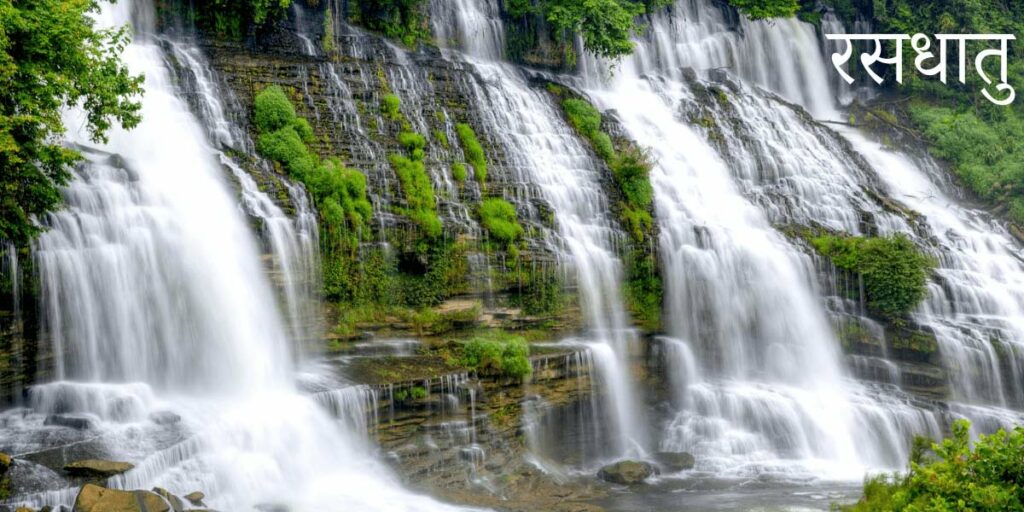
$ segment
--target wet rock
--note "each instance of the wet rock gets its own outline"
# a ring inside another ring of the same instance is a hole
[[[74,512],[171,512],[171,507],[163,498],[156,494],[148,491],[124,491],[106,488],[92,484],[87,484],[82,488],[77,497],[73,508]]]
[[[123,473],[134,468],[134,465],[126,462],[111,461],[98,459],[85,459],[66,464],[63,469],[72,476],[105,478]]]
[[[155,487],[151,490],[166,500],[174,511],[175,512],[181,512],[185,509],[184,504],[180,498],[161,487]]]
[[[95,427],[95,423],[93,419],[87,417],[64,414],[55,414],[47,417],[44,422],[44,425],[51,426],[61,426],[81,430],[93,429]]]
[[[0,451],[0,476],[3,476],[12,465],[13,463],[13,458],[9,455]]]
[[[668,471],[674,472],[692,469],[695,464],[695,460],[692,454],[685,452],[659,452],[654,454],[654,458],[661,467]]]
[[[648,478],[652,476],[656,473],[655,467],[650,463],[639,461],[624,460],[602,467],[598,473],[598,477],[605,481],[618,484],[629,485],[641,484]]]
[[[178,423],[181,419],[180,415],[170,411],[158,411],[150,414],[149,419],[159,425],[169,425]]]
[[[28,507],[19,507],[15,509],[15,512],[35,512],[34,510]]]
[[[199,506],[203,506],[202,500],[205,498],[205,494],[199,491],[195,491],[188,494],[184,495],[184,498],[190,502],[191,504]]]
[[[257,504],[255,507],[258,511],[263,512],[290,512],[290,509],[287,505],[279,503],[264,503],[262,504]]]

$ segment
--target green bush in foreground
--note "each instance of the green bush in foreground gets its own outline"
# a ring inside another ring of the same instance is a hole
[[[939,444],[931,445],[937,457],[929,461],[922,461],[921,450],[915,450],[908,474],[881,475],[865,480],[864,497],[854,505],[838,507],[841,511],[854,512],[944,512],[948,511],[1003,512],[1024,512],[1024,427],[1019,427],[1008,433],[1002,430],[988,436],[980,435],[972,450],[969,441],[969,423],[965,420],[957,420],[953,425],[953,436]],[[915,442],[915,448],[921,446],[919,442]]]
[[[532,366],[529,360],[529,346],[524,338],[497,331],[472,338],[464,344],[460,364],[483,374],[499,375],[516,378],[523,378],[532,373]]]
[[[817,251],[828,257],[836,267],[856,273],[863,278],[867,305],[869,309],[893,321],[912,310],[927,294],[926,286],[928,274],[935,265],[934,259],[921,251],[904,235],[899,234],[891,237],[865,237],[825,235],[810,238],[810,242]]]

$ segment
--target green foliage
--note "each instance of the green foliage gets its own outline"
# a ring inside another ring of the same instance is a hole
[[[487,165],[484,151],[472,127],[464,123],[458,123],[455,127],[464,152],[468,162],[474,169],[474,176],[477,182],[482,184],[486,181],[487,173]]]
[[[96,0],[44,0],[22,1],[0,0],[0,151],[0,238],[24,246],[40,232],[32,220],[58,208],[61,202],[60,189],[70,178],[69,168],[82,158],[78,152],[61,144],[65,128],[60,115],[66,106],[81,105],[85,111],[84,125],[95,142],[106,141],[105,134],[114,122],[130,129],[138,123],[140,104],[132,99],[142,93],[142,76],[132,76],[118,59],[129,38],[128,28],[95,30],[93,14],[100,8]]]
[[[631,53],[634,46],[630,36],[641,31],[634,18],[645,12],[645,4],[629,0],[547,0],[539,3],[546,20],[556,32],[580,33],[585,49],[599,56],[610,58],[617,58]]]
[[[751,19],[757,20],[759,19],[791,17],[795,15],[800,7],[798,0],[728,0],[730,4]]]
[[[422,158],[410,158],[400,155],[391,155],[389,159],[399,179],[406,204],[406,209],[402,212],[417,224],[428,237],[434,238],[440,235],[442,231],[442,224],[435,210],[436,204],[433,186],[426,171]]]
[[[936,156],[950,162],[955,173],[967,187],[981,198],[1007,212],[1013,222],[1024,224],[1024,102],[1018,101],[1006,107],[992,104],[980,94],[985,87],[997,97],[1002,97],[978,77],[972,62],[968,58],[967,84],[952,80],[947,84],[914,72],[904,72],[904,84],[899,87],[899,93],[912,99],[908,111],[912,128],[920,131]],[[996,0],[946,0],[939,2],[920,0],[891,0],[871,3],[872,23],[880,33],[941,33],[1024,34],[1024,9],[1019,2]],[[1024,82],[1024,45],[1016,44],[1009,47],[1008,83],[1017,85]],[[914,51],[904,55],[904,69],[913,69]],[[968,43],[967,52],[972,55],[988,43]],[[954,77],[959,71],[956,59],[950,59],[948,73]],[[987,71],[990,76],[997,76],[993,61]],[[895,88],[893,77],[886,76],[886,83]]]
[[[506,274],[515,274],[510,277],[518,281],[515,285],[516,293],[511,294],[509,300],[510,305],[522,308],[523,312],[529,315],[551,316],[561,313],[566,305],[566,294],[563,282],[556,273],[546,273],[531,268],[526,270]]]
[[[441,130],[435,129],[433,132],[433,136],[443,148],[448,149],[450,145],[448,138],[445,132]]]
[[[448,297],[465,291],[467,275],[469,271],[465,246],[461,244],[433,244],[427,248],[425,254],[399,254],[379,248],[364,249],[355,257],[337,253],[326,254],[322,263],[325,296],[330,300],[345,304],[349,307],[403,307],[419,309],[436,305]],[[402,264],[402,260],[423,260],[421,265],[411,266]]]
[[[189,13],[199,29],[223,38],[240,39],[252,29],[259,28],[283,15],[291,5],[292,0],[213,0],[208,2],[204,2]]]
[[[921,251],[905,235],[899,234],[891,237],[864,237],[825,235],[811,237],[810,242],[815,249],[829,258],[836,267],[856,273],[863,278],[867,305],[869,309],[889,319],[895,320],[912,310],[926,295],[927,276],[935,265],[934,259]]]
[[[970,110],[957,110],[943,106],[938,106],[923,102],[916,102],[908,108],[913,122],[923,129],[924,136],[932,143],[931,152],[936,156],[953,163],[954,171],[966,186],[983,199],[1009,205],[1011,221],[1024,224],[1024,211],[1020,208],[1024,195],[1024,117],[1012,108],[1008,108],[996,119],[983,117]]]
[[[1024,427],[1019,427],[1008,433],[1002,430],[990,435],[980,435],[972,451],[969,439],[969,422],[961,419],[953,423],[952,437],[932,446],[936,458],[930,461],[923,461],[923,443],[916,440],[909,472],[905,474],[882,475],[865,480],[864,495],[858,503],[839,509],[850,512],[933,512],[957,511],[996,512],[1024,512],[1024,435]]]
[[[472,338],[464,344],[460,364],[482,374],[497,375],[521,379],[532,373],[532,366],[529,360],[529,346],[524,338],[508,334],[501,331],[493,331],[486,334]]]
[[[324,34],[322,40],[322,47],[324,52],[328,54],[332,53],[336,48],[335,42],[334,23],[333,16],[331,8],[325,9],[323,26]]]
[[[618,152],[609,135],[601,129],[602,115],[593,105],[556,84],[549,84],[548,90],[562,99],[561,104],[570,124],[591,143],[592,148],[607,164],[623,199],[615,206],[619,219],[635,243],[627,259],[627,277],[626,300],[637,322],[648,331],[655,331],[660,327],[662,292],[662,283],[654,256],[641,250],[653,228],[653,189],[648,176],[654,164],[648,152],[629,141],[620,140]]]
[[[424,136],[418,133],[412,132],[400,132],[398,137],[399,143],[411,152],[415,152],[417,150],[423,150],[426,145],[426,140]]]
[[[422,386],[415,386],[410,390],[410,395],[413,400],[419,400],[428,397],[428,391]]]
[[[417,42],[430,40],[430,30],[425,11],[426,2],[422,0],[357,0],[347,3],[349,21],[375,31],[382,33],[386,36],[401,41],[405,46],[413,47]]]
[[[278,86],[269,86],[255,96],[253,120],[258,132],[257,149],[263,156],[282,166],[289,174],[304,184],[318,207],[325,236],[324,250],[352,249],[359,241],[372,213],[372,207],[367,197],[365,176],[359,171],[347,168],[337,159],[322,160],[305,146],[315,138],[312,129],[306,120],[296,115],[294,108],[283,89]]]
[[[459,183],[464,183],[467,177],[467,171],[465,165],[461,163],[456,163],[452,165],[452,175],[455,180]]]
[[[400,101],[399,97],[393,94],[387,94],[382,97],[380,106],[382,114],[385,118],[394,121],[399,121],[403,119],[403,115],[400,111]]]
[[[486,198],[479,206],[479,213],[482,225],[494,239],[504,243],[511,243],[523,236],[524,230],[517,220],[516,210],[512,204],[501,198]]]
[[[634,249],[629,255],[627,262],[627,283],[625,296],[627,304],[635,320],[645,329],[650,332],[656,332],[661,326],[663,287],[654,256]]]

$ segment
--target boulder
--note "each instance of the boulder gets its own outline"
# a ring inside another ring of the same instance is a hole
[[[151,490],[165,499],[169,504],[174,512],[181,512],[185,509],[184,504],[180,498],[163,488],[155,487]]]
[[[659,452],[654,454],[654,458],[660,466],[667,471],[676,472],[692,469],[695,464],[695,460],[692,454],[685,452]]]
[[[94,478],[105,478],[126,472],[134,468],[134,465],[126,462],[111,461],[98,459],[85,459],[66,464],[63,469],[70,475],[74,476]]]
[[[199,491],[195,491],[188,494],[184,495],[184,498],[194,505],[201,506],[204,504],[202,502],[205,497],[204,493]]]
[[[147,491],[124,491],[105,488],[91,483],[83,486],[77,497],[73,508],[74,512],[170,512],[171,508],[165,500],[157,494]]]
[[[28,507],[19,507],[15,509],[15,512],[35,512],[34,510]]]
[[[9,455],[0,451],[0,476],[3,476],[7,471],[13,464],[13,458]]]
[[[642,461],[624,460],[602,467],[598,473],[598,477],[605,481],[618,484],[629,485],[641,484],[648,478],[656,474],[656,469],[652,464]]]
[[[44,422],[44,425],[51,426],[61,426],[81,430],[87,430],[95,427],[95,423],[92,419],[87,417],[64,414],[55,414],[47,417]]]
[[[159,425],[169,425],[178,423],[181,419],[180,415],[170,411],[157,411],[149,415],[150,420]]]

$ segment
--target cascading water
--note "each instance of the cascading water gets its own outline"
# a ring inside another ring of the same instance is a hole
[[[204,490],[212,507],[223,510],[249,510],[259,504],[283,504],[293,509],[448,510],[452,508],[403,491],[395,479],[352,433],[295,388],[285,329],[258,256],[257,245],[225,185],[215,149],[210,147],[199,124],[173,90],[158,44],[151,38],[152,14],[146,2],[121,2],[103,6],[99,26],[117,26],[134,18],[138,36],[122,56],[132,71],[146,75],[141,124],[133,131],[112,130],[109,143],[100,148],[86,148],[83,134],[71,133],[70,140],[82,147],[87,159],[65,192],[66,208],[45,220],[48,229],[35,246],[47,331],[57,349],[55,365],[61,381],[32,387],[30,411],[13,411],[3,422],[3,438],[17,457],[44,457],[47,445],[36,434],[44,423],[78,421],[90,425],[79,441],[58,448],[54,456],[98,455],[131,461],[137,468],[106,483],[110,486],[132,488],[163,486],[178,494]],[[36,505],[70,504],[75,490],[44,487],[21,500]],[[81,126],[70,113],[68,126]]]
[[[579,292],[591,342],[587,344],[593,355],[596,373],[605,389],[605,406],[613,427],[612,445],[600,455],[609,456],[643,453],[646,444],[641,412],[636,405],[638,396],[628,373],[627,360],[636,340],[624,309],[620,287],[624,275],[614,248],[624,235],[609,217],[609,204],[602,190],[592,155],[581,145],[577,136],[564,121],[549,97],[529,87],[521,72],[512,66],[495,61],[502,55],[504,43],[497,2],[463,2],[436,0],[431,3],[434,30],[443,45],[456,38],[463,58],[482,79],[469,84],[487,125],[505,147],[518,181],[534,184],[554,211],[558,228],[557,252],[562,253],[576,273]],[[449,33],[452,25],[458,30]],[[446,51],[450,58],[456,54]]]
[[[605,64],[593,59],[582,60],[584,89],[602,109],[613,110],[630,137],[653,151],[657,163],[652,173],[666,282],[667,331],[694,348],[705,372],[699,383],[687,378],[675,401],[683,407],[667,427],[662,449],[695,452],[699,466],[723,474],[803,471],[843,478],[859,478],[868,467],[898,467],[906,457],[905,440],[915,433],[939,435],[939,416],[916,407],[902,394],[885,394],[849,381],[815,283],[813,261],[775,229],[775,224],[820,224],[859,233],[860,213],[877,209],[861,189],[866,172],[829,131],[806,121],[784,104],[744,84],[722,84],[710,101],[728,104],[735,114],[727,120],[697,109],[703,93],[684,68],[706,75],[726,67],[741,79],[774,90],[818,115],[833,113],[833,100],[813,27],[794,20],[752,23],[725,8],[702,2],[678,2],[671,11],[650,17],[649,37],[638,41],[635,55],[617,67],[613,77],[604,74]],[[705,116],[702,123],[721,126],[717,142],[725,147],[721,154],[683,117],[690,112]],[[879,224],[895,229],[907,229],[899,219],[879,215]]]
[[[783,225],[817,225],[861,234],[865,220],[878,232],[914,234],[918,228],[874,199],[888,192],[926,216],[925,228],[938,243],[940,285],[932,285],[930,301],[912,316],[935,333],[954,376],[954,397],[970,403],[951,403],[950,412],[980,421],[982,430],[1019,421],[1018,413],[979,406],[978,401],[1004,406],[1015,401],[1015,384],[1007,385],[1018,373],[1021,266],[1011,253],[1018,250],[1001,228],[948,200],[916,165],[847,129],[838,135],[758,88],[766,88],[802,105],[819,118],[838,118],[825,62],[811,27],[793,20],[754,23],[704,2],[678,2],[670,12],[652,16],[647,37],[637,42],[636,55],[621,65],[612,79],[603,74],[604,64],[594,59],[583,60],[584,87],[599,106],[614,110],[631,137],[654,150],[658,163],[652,175],[664,254],[669,333],[693,344],[710,375],[697,385],[686,377],[680,413],[670,424],[661,448],[686,449],[720,462],[720,469],[751,470],[751,461],[770,460],[828,459],[839,475],[858,477],[864,467],[897,467],[903,459],[910,434],[939,435],[946,417],[896,390],[848,381],[817,294],[812,263],[772,227]],[[713,88],[688,76],[685,67],[718,81]],[[707,138],[696,135],[689,122],[707,126]],[[866,159],[850,150],[845,136]],[[741,78],[740,85],[727,81],[729,75]],[[989,343],[992,332],[1000,342]]]

